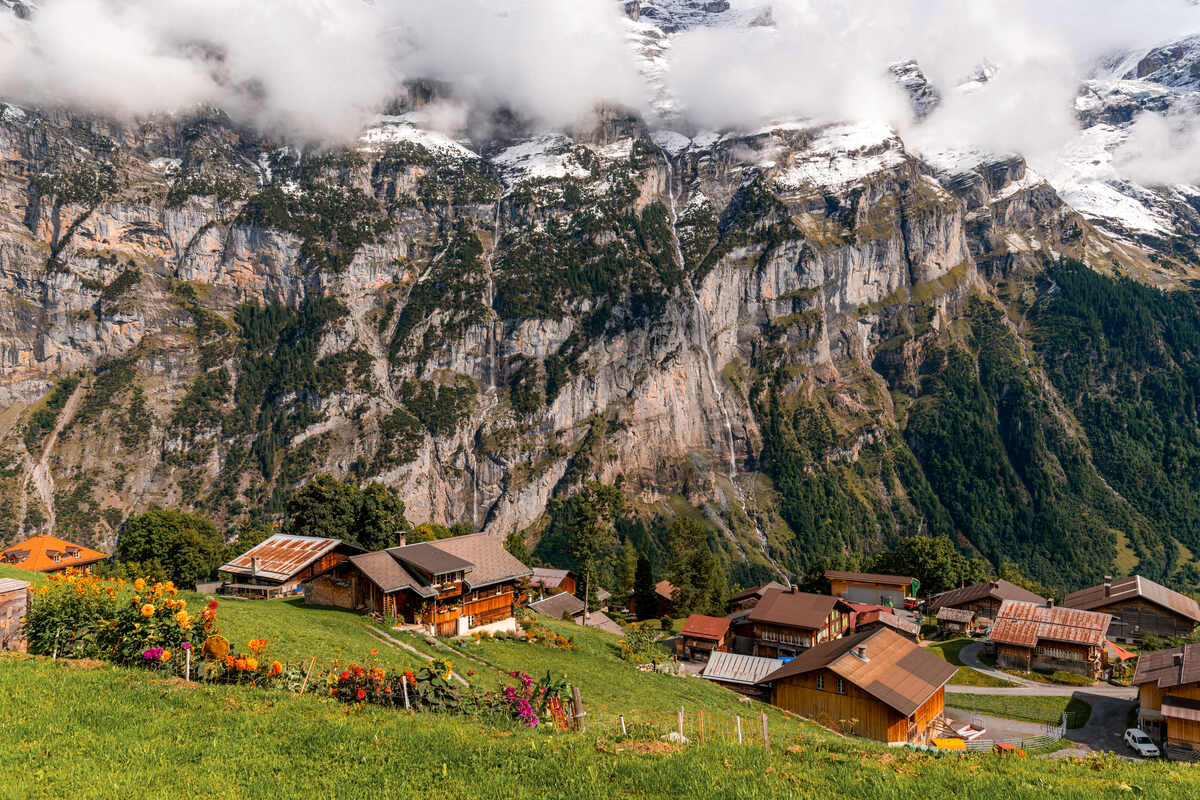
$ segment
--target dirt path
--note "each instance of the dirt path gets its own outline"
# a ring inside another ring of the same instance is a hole
[[[400,648],[413,654],[427,662],[432,662],[435,658],[417,649],[406,643],[396,639],[380,629],[374,626],[369,626],[367,629],[368,634],[385,645]],[[469,686],[468,682],[456,673],[452,672],[451,674],[454,679],[464,687]]]

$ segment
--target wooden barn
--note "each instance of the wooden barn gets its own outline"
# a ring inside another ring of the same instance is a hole
[[[938,628],[938,635],[942,637],[969,635],[974,630],[976,623],[976,612],[968,608],[960,608],[948,606],[943,606],[937,610],[935,617]]]
[[[1177,760],[1200,761],[1200,643],[1144,654],[1140,656],[1133,680],[1139,691],[1139,726],[1160,744],[1171,758]]]
[[[991,628],[989,639],[995,646],[998,667],[1026,671],[1036,670],[1073,672],[1097,680],[1102,675],[1106,634],[1111,618],[1108,614],[1008,600],[1003,603]]]
[[[656,583],[654,587],[654,591],[656,603],[656,616],[661,617],[668,616],[674,612],[676,587],[667,580],[661,580]]]
[[[577,590],[577,574],[570,570],[539,567],[533,567],[529,583],[531,592],[539,599],[558,593],[563,592],[574,595]]]
[[[506,551],[501,538],[479,533],[354,555],[315,576],[304,584],[305,603],[348,608],[394,617],[404,623],[416,625],[437,636],[458,636],[477,630],[515,630],[514,605],[521,581],[531,575],[531,570]]]
[[[727,618],[720,618],[692,613],[684,624],[677,645],[677,655],[681,658],[700,661],[707,660],[715,652],[728,650],[732,639],[731,620]]]
[[[364,553],[363,549],[336,539],[301,536],[277,533],[219,568],[219,572],[230,575],[232,579],[222,585],[221,592],[236,596],[258,598],[268,598],[298,593],[305,581],[353,555]]]
[[[1185,636],[1191,633],[1200,622],[1200,605],[1193,599],[1140,576],[1136,575],[1116,581],[1107,578],[1105,583],[1067,595],[1063,603],[1066,607],[1106,613],[1113,617],[1107,637],[1116,641],[1139,644],[1149,633],[1161,637]]]
[[[827,570],[824,575],[831,583],[831,595],[853,603],[870,604],[902,608],[906,598],[911,596],[914,580],[910,577],[868,573],[861,573],[833,570]]]
[[[0,578],[0,650],[25,650],[24,626],[22,620],[26,612],[29,582],[10,578]]]
[[[928,744],[944,719],[944,686],[956,672],[956,667],[886,627],[814,646],[762,680],[770,686],[770,703],[839,731],[893,744]]]
[[[108,554],[46,534],[39,534],[21,542],[11,545],[0,552],[0,563],[32,571],[47,573],[61,572],[69,568],[81,569],[109,558]]]
[[[768,590],[756,606],[749,611],[744,622],[738,622],[738,645],[753,655],[776,658],[793,656],[815,645],[838,638],[848,631],[851,625],[853,610],[849,604],[837,597],[800,592],[793,588]]]
[[[926,611],[935,616],[943,609],[955,609],[972,612],[974,618],[981,627],[988,625],[995,619],[1000,607],[1006,599],[1045,605],[1048,600],[1008,581],[998,579],[947,591],[929,599]],[[963,615],[952,615],[957,618]]]

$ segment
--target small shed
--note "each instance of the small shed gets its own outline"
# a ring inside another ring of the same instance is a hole
[[[0,578],[0,650],[25,650],[25,639],[22,619],[26,613],[29,582],[10,578]]]
[[[696,660],[707,660],[713,652],[727,650],[731,639],[731,619],[695,614],[691,614],[685,624],[678,641],[679,657]]]
[[[939,636],[948,636],[969,634],[973,629],[976,615],[974,611],[966,608],[958,608],[946,606],[938,609],[936,616]]]

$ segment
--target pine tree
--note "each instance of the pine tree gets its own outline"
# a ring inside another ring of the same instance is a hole
[[[656,596],[654,591],[655,583],[650,561],[643,555],[639,554],[637,560],[633,594],[631,600],[632,611],[639,620],[653,617],[657,610]]]

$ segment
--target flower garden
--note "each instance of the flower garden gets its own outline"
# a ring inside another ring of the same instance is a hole
[[[567,727],[563,706],[566,698],[567,681],[547,676],[536,682],[527,673],[513,672],[493,691],[457,684],[450,661],[439,657],[417,671],[386,669],[375,662],[379,651],[372,650],[365,664],[352,663],[313,674],[314,660],[293,662],[271,658],[267,638],[250,638],[244,650],[236,650],[218,628],[219,603],[215,600],[190,609],[172,583],[99,577],[86,571],[69,570],[49,577],[45,584],[31,591],[24,625],[30,654],[80,659],[95,659],[198,681],[277,688],[302,693],[310,689],[345,703],[364,703],[425,712],[461,714],[493,721],[510,720],[531,728],[550,722],[557,728]],[[521,639],[567,650],[573,646],[567,639],[546,629]]]

